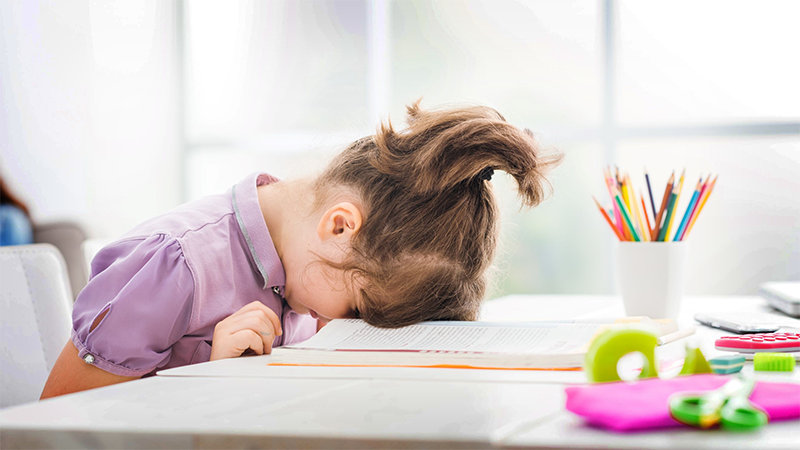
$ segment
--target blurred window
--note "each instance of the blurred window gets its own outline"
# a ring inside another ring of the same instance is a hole
[[[381,118],[402,126],[404,106],[422,97],[424,107],[478,102],[496,108],[513,124],[534,130],[542,146],[558,148],[566,154],[565,164],[552,174],[554,196],[534,210],[520,213],[512,180],[499,174],[494,181],[503,210],[502,240],[492,297],[514,293],[615,293],[613,257],[615,238],[596,210],[590,195],[609,201],[601,175],[604,165],[615,164],[630,172],[637,189],[644,189],[643,167],[649,168],[654,194],[661,192],[671,170],[688,169],[684,193],[705,173],[720,174],[718,187],[691,237],[692,265],[688,293],[754,293],[759,281],[800,278],[800,217],[795,194],[800,190],[800,62],[794,55],[800,34],[794,23],[800,12],[800,4],[791,0],[757,2],[676,0],[667,4],[621,0],[558,2],[542,0],[319,0],[222,3],[204,0],[183,2],[186,169],[187,200],[223,190],[254,170],[266,170],[282,177],[301,175],[323,166],[325,158],[356,138],[372,133]]]

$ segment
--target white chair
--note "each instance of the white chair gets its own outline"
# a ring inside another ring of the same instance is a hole
[[[57,248],[49,244],[36,244],[19,246],[0,247],[0,408],[38,400],[48,376],[57,358],[70,336],[71,328],[72,295],[65,261]]]
[[[106,238],[93,238],[82,241],[81,248],[83,260],[85,267],[85,272],[87,275],[87,280],[91,273],[91,262],[98,252],[106,246],[114,242],[112,239]],[[75,296],[77,299],[77,294]]]
[[[72,299],[74,300],[87,283],[89,274],[86,270],[84,262],[84,255],[80,245],[87,239],[87,235],[82,225],[73,221],[58,221],[52,222],[38,223],[34,225],[34,243],[52,243],[61,253],[65,261],[72,291]]]

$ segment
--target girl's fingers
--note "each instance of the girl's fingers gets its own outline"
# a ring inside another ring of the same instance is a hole
[[[257,311],[261,312],[273,325],[276,335],[282,335],[282,329],[280,319],[275,312],[259,301],[255,301],[246,305],[224,320],[226,320],[242,316]]]
[[[260,331],[269,330],[270,333],[276,336],[280,334],[276,332],[274,324],[265,313],[259,310],[251,311],[231,319],[230,324],[240,327],[244,324],[258,326]],[[263,325],[253,325],[259,323]]]
[[[230,316],[228,317],[235,317],[250,311],[258,310],[259,309],[259,305],[262,306],[266,306],[261,303],[262,302],[256,301],[254,301],[247,304],[238,310]]]
[[[275,339],[276,335],[272,323],[256,310],[224,323],[220,322],[219,332],[223,335],[233,335],[242,331],[250,330],[254,332],[260,336],[263,343],[264,352],[269,354],[272,350],[272,343]]]
[[[280,321],[276,313],[261,303],[256,301],[244,306],[235,313],[221,321],[215,326],[212,347],[211,360],[241,356],[240,355],[250,347],[258,355],[271,353],[274,337],[282,334]]]
[[[273,327],[272,323],[264,318],[262,315],[255,314],[253,315],[246,315],[234,321],[226,331],[232,334],[242,330],[251,330],[259,334],[263,342],[265,351],[266,353],[270,353],[274,339],[276,335],[272,327]]]
[[[245,329],[236,332],[231,335],[231,338],[237,354],[234,356],[238,356],[240,355],[249,348],[253,349],[256,354],[260,355],[264,354],[264,345],[260,335],[253,330]],[[271,350],[271,343],[270,345],[270,352]]]

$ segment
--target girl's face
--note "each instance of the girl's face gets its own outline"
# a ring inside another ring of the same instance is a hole
[[[361,225],[360,211],[353,203],[344,202],[331,207],[316,220],[311,220],[293,229],[290,238],[291,242],[282,259],[286,275],[285,298],[290,307],[299,314],[308,314],[325,322],[338,318],[357,318],[357,295],[359,291],[357,283],[349,282],[345,277],[343,271],[332,268],[319,261],[320,257],[333,262],[341,262],[346,257],[350,241]]]
[[[356,318],[356,297],[349,283],[345,282],[342,271],[334,269],[322,263],[311,262],[304,270],[292,271],[287,267],[287,275],[285,291],[284,295],[289,306],[299,314],[309,314],[313,317],[326,322],[338,318]]]

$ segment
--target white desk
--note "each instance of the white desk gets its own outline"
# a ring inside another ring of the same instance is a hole
[[[160,376],[80,393],[0,411],[0,448],[132,448],[155,447],[182,448],[407,448],[411,447],[444,448],[528,447],[533,448],[665,448],[764,449],[795,448],[800,440],[800,422],[773,423],[753,435],[681,429],[623,435],[590,428],[564,409],[564,384],[583,382],[582,372],[522,372],[444,369],[324,368],[266,367],[266,356],[214,362],[166,371]],[[484,320],[557,319],[580,315],[600,316],[621,314],[621,303],[613,297],[566,297],[525,299],[511,298],[488,304],[483,316]],[[757,297],[729,297],[721,298],[687,298],[680,322],[689,322],[694,311],[712,309],[722,304],[732,309],[761,304]],[[701,340],[705,351],[721,331],[702,328],[694,340]],[[800,372],[767,378],[800,383]]]

